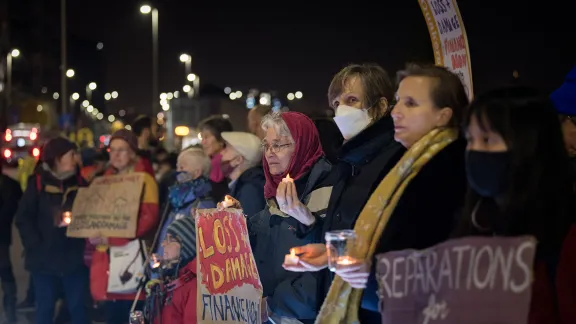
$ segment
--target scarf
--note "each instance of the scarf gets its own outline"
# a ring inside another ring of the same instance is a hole
[[[282,174],[276,175],[271,175],[266,158],[266,151],[263,155],[263,165],[266,181],[264,189],[265,198],[269,199],[276,196],[276,192],[278,185],[288,173],[292,178],[296,180],[307,173],[324,154],[317,129],[313,121],[305,115],[297,112],[285,112],[280,115],[287,126],[294,141],[295,148],[288,167]]]
[[[357,238],[351,250],[352,257],[367,260],[372,260],[378,242],[404,191],[410,182],[429,161],[439,152],[458,138],[458,130],[453,128],[439,128],[430,132],[412,146],[376,188],[361,212],[354,228]],[[316,321],[317,324],[343,323],[347,324],[358,323],[358,312],[362,296],[362,289],[354,289],[337,275],[332,284]]]
[[[178,210],[193,202],[194,200],[207,194],[211,191],[211,185],[209,180],[202,176],[199,178],[179,183],[177,183],[169,188],[168,198],[171,205],[174,210]]]

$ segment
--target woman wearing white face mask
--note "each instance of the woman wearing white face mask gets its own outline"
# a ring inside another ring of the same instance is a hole
[[[375,188],[406,150],[394,140],[394,126],[390,115],[392,102],[395,90],[387,72],[378,65],[370,64],[358,65],[354,64],[346,67],[335,75],[328,89],[329,103],[336,113],[334,120],[345,140],[338,155],[338,160],[333,169],[337,178],[331,194],[326,216],[309,227],[302,226],[298,227],[299,235],[315,236],[317,242],[323,243],[323,234],[327,231],[353,228],[359,214]],[[333,276],[327,271],[319,279],[319,296],[325,296]]]

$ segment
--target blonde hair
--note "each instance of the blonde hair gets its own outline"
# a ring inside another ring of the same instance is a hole
[[[202,148],[197,148],[193,147],[195,148],[190,148],[183,151],[178,155],[178,159],[188,158],[192,158],[196,159],[197,164],[202,168],[202,173],[205,177],[209,177],[211,170],[211,161],[209,157],[205,154]]]

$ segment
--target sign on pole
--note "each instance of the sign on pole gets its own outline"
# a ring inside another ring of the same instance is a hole
[[[461,15],[455,0],[419,0],[420,7],[424,15],[431,39],[434,52],[434,56],[436,65],[444,66],[459,76],[466,89],[469,98],[473,99],[473,82],[469,47],[466,33]]]

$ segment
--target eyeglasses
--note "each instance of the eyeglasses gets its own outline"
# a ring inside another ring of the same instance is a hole
[[[267,150],[271,150],[272,153],[277,153],[284,148],[293,145],[293,143],[281,144],[275,143],[271,145],[262,143],[261,146],[261,150],[265,153],[269,151]]]

